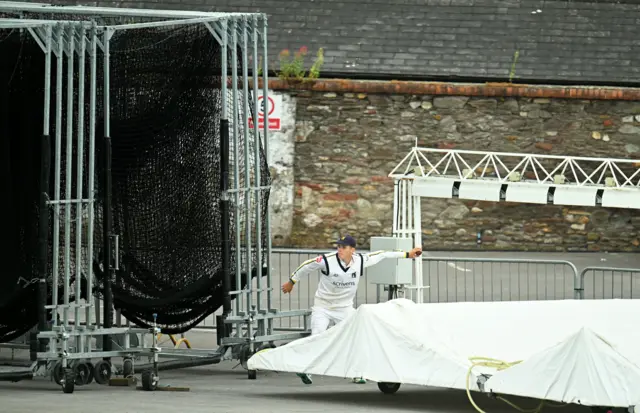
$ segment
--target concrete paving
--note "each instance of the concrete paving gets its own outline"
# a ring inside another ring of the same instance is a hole
[[[395,395],[384,395],[377,389],[377,383],[355,384],[346,379],[340,378],[314,376],[314,385],[306,386],[292,373],[259,372],[257,380],[248,380],[246,373],[241,367],[233,368],[236,363],[229,361],[217,365],[161,372],[160,386],[189,387],[190,392],[169,392],[165,391],[147,392],[130,387],[110,387],[93,383],[87,386],[77,387],[73,394],[63,394],[59,386],[45,378],[15,383],[0,382],[0,410],[4,413],[31,413],[38,411],[53,413],[75,413],[98,412],[139,413],[177,412],[196,413],[276,413],[288,412],[311,413],[343,412],[356,413],[371,411],[383,413],[412,412],[441,413],[476,412],[464,391],[414,386],[403,386]],[[474,400],[487,413],[512,413],[517,411],[500,401],[492,400],[481,394],[474,394]],[[512,397],[508,399],[525,407],[535,407],[538,401]],[[561,410],[567,413],[588,412],[589,408],[571,405]]]

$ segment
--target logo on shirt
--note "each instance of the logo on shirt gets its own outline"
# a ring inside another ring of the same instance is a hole
[[[318,256],[315,261],[317,262],[315,263],[321,263],[322,261],[322,256]]]
[[[356,273],[354,272],[352,273],[351,274],[351,278],[356,278]]]
[[[338,288],[348,288],[353,287],[355,286],[355,282],[351,281],[352,282],[347,282],[335,281],[331,283]]]

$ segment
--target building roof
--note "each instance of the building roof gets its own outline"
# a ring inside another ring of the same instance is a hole
[[[312,56],[321,46],[326,53],[321,76],[337,76],[379,78],[437,79],[507,81],[517,52],[514,81],[593,84],[640,84],[640,0],[557,1],[553,0],[255,0],[165,0],[148,0],[126,3],[132,7],[181,8],[212,11],[265,12],[269,17],[270,67],[277,70],[277,55],[282,50],[307,46]],[[121,2],[56,0],[56,4],[73,3],[104,6]]]

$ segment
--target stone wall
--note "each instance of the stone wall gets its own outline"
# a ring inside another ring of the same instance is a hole
[[[293,166],[294,184],[293,215],[289,237],[282,230],[273,245],[307,248],[328,248],[340,233],[350,232],[365,249],[370,237],[391,234],[393,183],[387,176],[417,141],[420,146],[506,152],[535,153],[640,159],[640,102],[599,100],[508,98],[472,98],[457,96],[424,96],[298,91],[288,93],[296,105]],[[467,249],[549,251],[629,251],[638,249],[640,216],[634,210],[599,208],[572,208],[553,206],[432,199],[424,199],[423,204],[424,247],[428,249]],[[477,244],[478,232],[483,242]]]

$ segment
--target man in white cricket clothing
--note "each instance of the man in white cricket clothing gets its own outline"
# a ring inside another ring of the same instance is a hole
[[[365,268],[372,266],[387,258],[414,258],[421,255],[422,247],[417,247],[408,252],[402,251],[376,251],[364,254],[355,252],[356,242],[352,236],[348,235],[337,240],[337,252],[322,254],[315,258],[303,262],[291,275],[288,281],[282,285],[282,290],[285,294],[291,292],[294,286],[303,276],[318,270],[322,273],[315,295],[311,318],[311,335],[318,334],[326,330],[330,325],[339,323],[355,312],[354,301],[360,279],[363,275]],[[311,376],[307,374],[297,374],[305,384],[312,384]],[[364,383],[365,381],[361,379],[353,379],[357,383]]]

